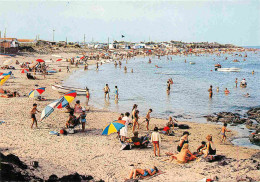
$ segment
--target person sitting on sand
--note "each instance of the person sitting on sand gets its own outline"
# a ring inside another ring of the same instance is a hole
[[[206,142],[204,141],[202,141],[201,144],[197,149],[197,153],[200,154],[202,153],[202,149],[205,148],[206,144]]]
[[[222,144],[223,140],[225,145],[226,137],[226,132],[230,132],[230,130],[227,130],[226,126],[227,128],[227,123],[224,123],[222,128],[221,129],[221,134],[222,136],[221,141]]]
[[[131,139],[134,144],[134,145],[139,146],[140,146],[142,142],[140,138],[138,136],[139,132],[138,134],[138,131],[135,131],[134,133],[134,137],[131,137]]]
[[[169,121],[168,124],[169,124],[169,127],[172,127],[172,130],[174,130],[175,122],[176,122],[176,126],[178,121],[175,118],[174,121],[173,120],[171,116],[169,117]],[[176,121],[174,122],[174,121]]]
[[[170,131],[170,124],[168,122],[167,126],[164,127],[162,131],[163,134],[168,135],[169,135]]]
[[[175,159],[177,160],[177,162],[182,163],[186,163],[193,160],[197,158],[197,157],[190,152],[188,148],[188,144],[186,143],[185,143],[182,148],[180,152],[181,153],[176,154],[171,156],[169,162],[172,162],[174,158]]]
[[[29,73],[27,73],[27,78],[30,79],[34,79],[32,80],[38,79],[34,76],[33,76]]]
[[[191,134],[187,131],[186,130],[183,134],[183,135],[180,140],[179,145],[177,147],[177,151],[180,152],[184,144],[188,144],[189,143],[188,138],[188,136]]]
[[[80,100],[77,100],[74,108],[74,112],[77,113],[81,113],[82,112],[82,108],[80,104]]]
[[[155,165],[153,168],[149,169],[132,169],[129,176],[129,179],[136,179],[137,175],[141,175],[141,177],[144,177],[149,175],[152,176],[158,172],[159,171]]]
[[[154,155],[157,156],[156,153],[156,148],[158,151],[158,155],[160,158],[160,148],[159,144],[161,143],[161,139],[160,135],[158,131],[158,128],[156,127],[155,126],[154,131],[151,136],[151,142],[153,143],[154,149]]]
[[[70,125],[74,125],[76,118],[76,117],[72,111],[71,111],[69,115],[69,118],[67,122],[66,123],[66,128],[69,128]]]
[[[206,145],[202,150],[205,155],[204,157],[206,158],[207,156],[212,155],[216,155],[216,148],[212,140],[212,135],[208,135],[206,138],[208,141]]]

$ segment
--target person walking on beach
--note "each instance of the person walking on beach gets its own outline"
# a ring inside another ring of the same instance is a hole
[[[160,148],[159,144],[161,143],[161,139],[160,135],[158,131],[158,127],[156,127],[155,126],[154,131],[151,136],[151,142],[153,143],[154,149],[154,155],[157,156],[156,153],[156,148],[158,151],[158,155],[160,158]]]
[[[227,123],[224,123],[223,127],[221,129],[221,134],[222,136],[221,140],[221,144],[223,141],[225,145],[226,137],[227,139],[226,135],[226,132],[230,132],[230,130],[227,130],[226,126],[227,128]]]
[[[127,67],[125,65],[124,70],[126,74],[127,72]]]
[[[88,105],[90,97],[89,89],[86,87],[86,105]]]
[[[150,118],[151,120],[150,114],[152,111],[152,109],[149,109],[148,113],[147,111],[146,119],[145,120],[147,124],[146,123],[147,132],[149,130],[149,126]]]
[[[139,116],[139,112],[140,111],[136,110],[134,116],[133,123],[133,127],[132,132],[134,133],[136,125],[138,130],[139,130],[139,122],[138,124]]]
[[[116,102],[118,99],[118,95],[119,95],[117,86],[115,86],[115,98]]]
[[[110,92],[110,88],[109,87],[107,83],[105,87],[104,86],[104,90],[105,100],[107,95],[108,95],[108,99],[110,99],[109,92]]]
[[[67,73],[70,72],[69,67],[68,65],[67,68]]]
[[[209,94],[209,98],[212,98],[213,94],[212,85],[210,85],[210,88],[208,90]]]
[[[34,102],[33,107],[31,111],[31,115],[32,121],[31,129],[32,129],[35,122],[36,127],[37,128],[38,128],[37,124],[36,113],[39,112],[37,113],[41,112],[37,110],[37,104],[35,103]]]
[[[96,70],[100,69],[99,68],[99,63],[97,61],[96,66]]]
[[[235,79],[236,88],[237,88],[238,78]]]

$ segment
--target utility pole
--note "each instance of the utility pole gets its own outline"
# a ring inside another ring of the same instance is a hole
[[[108,38],[108,50],[109,48],[109,36]]]
[[[54,41],[54,34],[55,30],[53,28],[53,43]]]

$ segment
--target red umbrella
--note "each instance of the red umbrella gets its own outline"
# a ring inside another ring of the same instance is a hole
[[[45,61],[41,59],[38,59],[35,61],[40,62],[45,62]]]
[[[84,56],[80,58],[80,60],[84,59]]]
[[[63,59],[58,59],[55,61],[61,61]]]
[[[30,70],[25,68],[23,69],[22,69],[21,73],[28,73],[29,71]]]

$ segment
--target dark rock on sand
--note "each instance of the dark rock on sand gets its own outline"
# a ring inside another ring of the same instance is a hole
[[[185,124],[180,124],[178,125],[179,129],[189,129],[189,126]]]
[[[258,128],[255,133],[251,133],[249,136],[249,138],[250,142],[259,146],[260,146],[260,128]]]
[[[255,182],[255,180],[254,180],[250,177],[249,177],[246,175],[240,175],[242,176],[237,176],[236,181],[238,182],[242,181],[249,182]]]
[[[10,154],[6,156],[1,153],[0,154],[0,181],[40,181],[38,182],[46,181],[36,176],[32,173],[32,169],[31,169],[25,164],[16,156],[12,154]],[[73,181],[78,182],[83,181],[87,181],[96,182],[94,181],[92,176],[88,176],[80,175],[77,173],[65,176],[58,178],[56,174],[51,175],[47,181],[50,182],[66,182]],[[102,180],[98,181],[101,182],[105,182]]]

